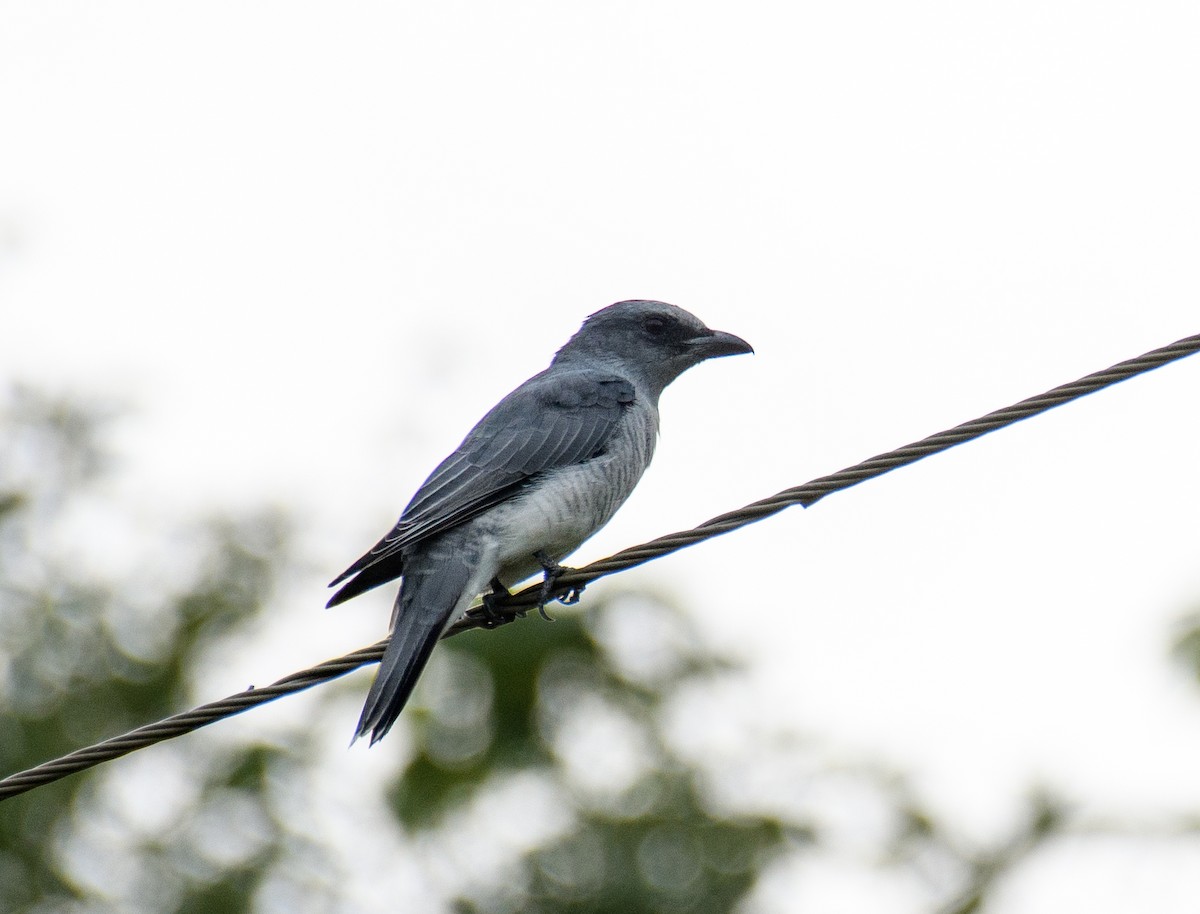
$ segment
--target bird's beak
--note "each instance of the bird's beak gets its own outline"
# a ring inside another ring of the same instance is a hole
[[[753,354],[754,350],[746,341],[735,335],[720,331],[709,331],[708,334],[693,338],[688,345],[700,359],[705,359],[740,354]]]

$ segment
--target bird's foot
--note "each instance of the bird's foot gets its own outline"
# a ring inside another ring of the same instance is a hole
[[[555,585],[558,579],[564,574],[576,570],[567,566],[562,565],[551,559],[544,551],[540,550],[533,555],[542,567],[544,576],[539,599],[538,610],[540,615],[548,621],[554,621],[545,610],[545,605],[553,599]],[[585,586],[573,587],[564,594],[556,598],[565,605],[573,605],[578,602]]]
[[[503,609],[495,605],[500,598],[511,596],[510,592],[496,576],[490,583],[491,591],[482,596],[481,614],[483,628],[492,629],[508,623],[517,618],[523,618],[526,613],[522,610]]]

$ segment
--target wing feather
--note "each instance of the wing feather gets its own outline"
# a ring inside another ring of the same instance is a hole
[[[604,449],[625,409],[634,401],[634,386],[625,379],[605,371],[557,368],[539,374],[509,394],[474,427],[454,453],[441,463],[420,488],[391,532],[329,585],[333,587],[352,578],[329,602],[330,607],[402,574],[404,550],[465,522],[505,500],[543,472],[593,459]]]

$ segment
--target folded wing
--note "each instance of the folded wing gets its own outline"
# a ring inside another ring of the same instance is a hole
[[[473,518],[513,496],[543,472],[591,460],[603,453],[622,415],[635,398],[633,384],[620,376],[597,370],[562,371],[560,367],[550,378],[544,371],[510,393],[473,428],[459,447],[436,468],[414,497],[391,532],[329,585],[346,583],[327,604],[333,606],[402,575],[404,551]]]

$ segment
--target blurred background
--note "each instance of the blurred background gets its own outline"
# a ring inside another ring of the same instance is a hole
[[[375,641],[387,630],[389,587],[326,613],[324,584],[384,534],[421,480],[499,396],[542,367],[587,314],[623,297],[664,298],[752,342],[757,356],[702,365],[667,391],[657,460],[626,509],[571,560],[577,564],[713,516],[1200,330],[1200,123],[1195,118],[1200,10],[1170,3],[846,4],[260,3],[0,2],[0,762],[3,774]],[[0,910],[19,912],[573,911],[906,912],[1194,911],[1200,887],[1200,441],[1195,422],[1200,360],[1191,358],[823,501],[591,586],[579,606],[445,643],[394,733],[377,747],[347,749],[370,670],[0,804]]]

